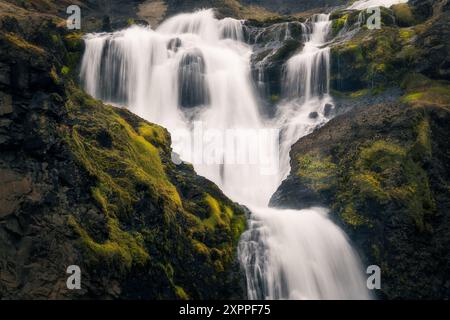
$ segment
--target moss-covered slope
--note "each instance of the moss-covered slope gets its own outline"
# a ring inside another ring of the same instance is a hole
[[[165,129],[147,122],[125,110],[106,105],[89,97],[76,84],[77,65],[83,46],[80,34],[68,32],[63,26],[64,22],[55,16],[33,12],[18,7],[1,16],[0,49],[0,147],[0,298],[66,298],[213,299],[244,298],[245,290],[236,257],[236,244],[245,227],[245,210],[226,198],[215,184],[196,175],[192,167],[186,164],[175,165],[171,160],[170,137]],[[66,286],[66,267],[74,264],[80,266],[82,273],[82,290],[69,291]]]
[[[362,90],[381,90],[391,86],[399,85],[403,78],[410,72],[418,72],[435,79],[450,80],[449,60],[450,46],[449,42],[444,40],[450,36],[450,16],[448,12],[448,5],[446,1],[437,1],[417,0],[407,4],[394,5],[391,9],[381,8],[381,28],[369,30],[365,22],[370,15],[364,11],[336,11],[331,15],[333,32],[336,37],[331,45],[331,86],[333,90],[346,93]]]

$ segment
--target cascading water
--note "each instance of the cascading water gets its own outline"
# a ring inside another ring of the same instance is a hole
[[[246,272],[249,299],[366,299],[370,298],[361,273],[358,259],[342,231],[327,218],[327,211],[322,208],[312,208],[305,210],[283,210],[260,207],[250,207],[253,214],[250,220],[249,229],[243,236],[240,245],[240,256]],[[329,94],[329,48],[325,46],[330,26],[329,15],[322,14],[314,16],[302,27],[305,43],[302,51],[286,62],[285,93],[287,99],[278,106],[278,112],[275,120],[281,130],[279,183],[286,177],[290,169],[289,160],[289,152],[292,145],[301,137],[309,133],[328,120],[332,100]]]
[[[289,147],[298,139],[326,121],[331,99],[328,94],[329,50],[324,46],[329,25],[328,15],[317,15],[304,28],[307,41],[302,52],[287,62],[286,84],[287,99],[280,105],[276,119],[265,119],[258,108],[250,77],[250,59],[252,47],[243,43],[242,21],[227,18],[217,21],[212,10],[202,10],[191,14],[183,14],[169,19],[155,30],[136,26],[111,34],[93,34],[86,37],[86,51],[82,62],[81,77],[87,91],[94,96],[115,104],[128,105],[131,110],[148,120],[165,126],[173,135],[173,148],[183,159],[193,163],[197,172],[216,182],[226,194],[250,208],[249,229],[243,234],[239,247],[239,256],[247,277],[249,298],[282,299],[364,299],[369,297],[357,258],[342,231],[329,220],[325,209],[313,208],[306,210],[284,210],[268,208],[268,201],[289,170]],[[243,161],[227,161],[236,151],[236,144],[223,143],[230,135],[220,136],[224,132],[229,133],[246,151]],[[252,155],[265,159],[275,155],[278,162],[278,136],[273,134],[276,128],[281,129],[280,163],[251,161]],[[192,149],[200,136],[202,147]]]

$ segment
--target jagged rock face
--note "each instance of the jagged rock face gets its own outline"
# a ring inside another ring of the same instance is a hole
[[[170,136],[165,129],[149,123],[125,110],[107,106],[83,93],[76,85],[77,69],[83,47],[80,35],[58,27],[63,21],[55,17],[7,5],[14,9],[1,16],[0,49],[0,146],[2,151],[0,155],[0,298],[7,299],[91,299],[106,298],[167,299],[245,298],[245,289],[236,259],[236,247],[239,236],[245,227],[244,209],[226,198],[215,184],[197,175],[189,164],[173,164],[171,159]],[[70,265],[79,265],[82,272],[81,290],[68,291],[66,268]]]
[[[412,71],[422,73],[432,78],[438,79],[449,80],[449,63],[450,50],[448,41],[441,41],[450,35],[448,5],[441,1],[427,1],[423,0],[394,6],[390,9],[382,9],[382,27],[378,30],[369,30],[365,27],[364,22],[367,16],[363,19],[362,28],[358,26],[358,12],[339,11],[332,14],[333,30],[337,37],[331,47],[331,89],[343,92],[349,92],[358,90],[394,86],[399,83],[405,74]],[[435,15],[430,16],[434,7]],[[347,40],[348,34],[352,34],[351,38]],[[425,9],[429,13],[422,13]]]
[[[450,226],[449,206],[450,202],[446,185],[450,175],[448,155],[441,150],[448,150],[448,127],[444,124],[450,120],[449,108],[427,106],[420,109],[399,104],[388,104],[371,106],[337,118],[309,136],[297,141],[291,152],[292,174],[284,182],[271,200],[272,205],[293,208],[300,208],[325,204],[332,209],[332,218],[343,227],[363,256],[364,265],[378,264],[382,271],[382,287],[379,293],[381,298],[442,299],[450,294],[450,282],[445,266],[449,264]]]
[[[253,21],[246,22],[244,29],[245,42],[253,46],[253,53],[251,58],[252,76],[254,81],[257,85],[259,96],[263,99],[260,103],[264,105],[266,110],[269,115],[273,115],[276,111],[276,104],[282,99],[284,94],[282,86],[285,74],[285,65],[289,58],[301,51],[304,41],[302,27],[300,21],[296,20],[271,23],[261,23]]]

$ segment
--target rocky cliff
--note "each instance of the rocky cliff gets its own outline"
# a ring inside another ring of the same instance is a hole
[[[224,299],[245,297],[245,289],[236,259],[237,240],[245,227],[245,210],[232,202],[211,182],[197,175],[189,164],[176,165],[171,161],[170,136],[165,129],[145,121],[125,110],[106,105],[88,96],[77,87],[77,68],[83,49],[81,34],[68,32],[63,21],[49,8],[28,8],[0,0],[0,148],[0,299],[91,299],[95,298],[184,299]],[[66,267],[77,264],[81,269],[81,290],[68,290],[66,286]]]

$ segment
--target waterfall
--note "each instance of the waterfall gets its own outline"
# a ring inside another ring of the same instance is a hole
[[[328,219],[326,210],[322,208],[312,208],[305,210],[284,210],[260,207],[250,207],[253,213],[249,223],[249,228],[242,237],[239,248],[241,261],[245,268],[249,298],[254,299],[369,299],[370,296],[365,286],[357,256],[349,244],[345,234]],[[286,99],[278,107],[278,112],[275,120],[281,130],[279,184],[290,172],[289,158],[290,148],[299,138],[308,134],[328,120],[332,106],[332,99],[329,95],[329,49],[326,44],[331,22],[327,13],[314,16],[302,26],[303,36],[306,42],[302,51],[291,58],[286,62],[285,89]]]
[[[242,236],[239,246],[239,257],[247,278],[249,298],[282,299],[362,299],[369,298],[357,256],[343,233],[327,216],[327,210],[320,208],[311,208],[307,210],[285,210],[268,208],[269,200],[289,170],[289,149],[294,142],[328,120],[332,101],[328,94],[329,50],[325,45],[329,26],[328,15],[317,15],[304,25],[307,41],[302,52],[290,59],[286,66],[286,99],[278,106],[279,110],[274,119],[266,119],[257,105],[256,93],[250,77],[250,59],[253,47],[243,42],[242,21],[229,18],[217,20],[212,9],[179,15],[168,19],[156,29],[136,26],[113,33],[91,34],[85,37],[86,49],[81,66],[81,79],[86,91],[95,97],[117,105],[127,106],[130,110],[144,118],[168,128],[172,135],[173,150],[184,160],[192,163],[197,172],[215,182],[228,196],[250,208],[249,228]],[[291,37],[286,28],[283,37]]]
[[[308,27],[304,28],[304,35],[307,40],[301,53],[294,56],[287,62],[287,75],[286,73],[287,94],[292,97],[299,97],[308,102],[312,97],[319,96],[328,93],[329,89],[328,85],[329,81],[329,47],[320,48],[324,43],[329,32],[330,24],[328,15],[324,14],[314,15]]]
[[[246,273],[249,299],[365,299],[370,298],[364,285],[364,280],[360,274],[360,267],[357,259],[343,232],[332,223],[327,217],[327,211],[322,208],[312,208],[300,211],[292,210],[282,210],[268,208],[257,210],[257,217],[251,220],[249,230],[243,236],[241,244],[241,259],[244,264]]]
[[[357,0],[348,7],[348,9],[361,10],[363,10],[372,7],[381,7],[381,6],[389,8],[393,5],[404,3],[408,2],[408,0]]]

